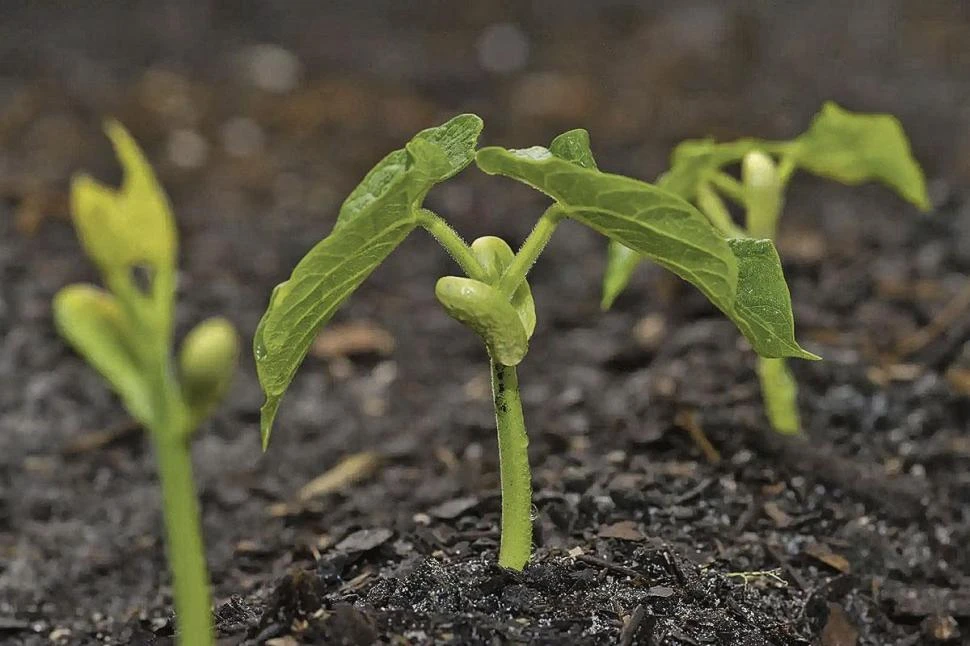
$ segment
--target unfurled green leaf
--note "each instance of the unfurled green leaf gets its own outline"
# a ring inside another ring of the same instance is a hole
[[[567,216],[584,224],[662,265],[695,285],[722,310],[731,312],[737,280],[737,264],[727,243],[695,207],[671,194],[641,181],[588,169],[555,156],[545,148],[535,147],[524,151],[489,148],[480,150],[476,159],[480,168],[487,173],[505,175],[523,182],[551,196]]]
[[[794,323],[789,290],[784,277],[780,259],[772,242],[766,239],[758,240],[745,238],[728,240],[730,247],[737,260],[739,270],[737,288],[737,295],[731,317],[759,355],[770,358],[789,357],[808,359],[818,359],[819,357],[802,349],[795,340]]]
[[[693,201],[699,187],[709,179],[712,174],[719,171],[725,165],[739,161],[749,152],[760,149],[765,143],[761,140],[746,138],[734,142],[718,143],[712,139],[687,140],[679,144],[671,154],[671,168],[656,181],[658,186],[679,196],[686,200]]]
[[[131,415],[142,424],[150,427],[152,420],[151,392],[145,380],[134,346],[138,341],[128,324],[124,313],[116,300],[111,294],[92,285],[76,284],[63,288],[55,297],[53,304],[54,321],[58,331],[82,357],[100,373],[118,395]]]
[[[889,114],[866,114],[849,112],[832,102],[827,102],[806,132],[796,139],[792,151],[798,166],[815,174],[853,185],[869,181],[878,181],[893,189],[902,197],[924,211],[931,208],[922,171],[912,154],[909,142],[898,119]]]
[[[766,414],[773,429],[777,432],[790,435],[799,433],[801,428],[797,404],[797,383],[784,359],[759,357],[757,364],[757,373],[759,377]]]
[[[417,225],[416,209],[433,185],[456,174],[473,159],[476,142],[482,126],[481,120],[473,115],[461,115],[438,127],[422,131],[403,149],[391,153],[374,168],[344,202],[332,233],[312,248],[296,267],[288,280],[276,287],[255,334],[254,351],[259,379],[267,398],[260,417],[264,448],[268,442],[274,417],[281,398],[294,376],[318,330],[365,279],[407,236]]]
[[[471,245],[471,250],[478,260],[485,272],[488,284],[495,286],[514,258],[514,252],[503,239],[492,236],[477,238]],[[535,306],[530,287],[527,281],[523,280],[522,284],[514,292],[510,301],[512,306],[518,314],[525,330],[527,338],[531,338],[536,326],[536,317]]]
[[[435,290],[436,296],[450,316],[475,331],[484,340],[492,360],[507,366],[514,366],[521,362],[528,350],[528,337],[518,312],[498,290],[490,285],[468,278],[448,276],[438,280]]]
[[[221,317],[215,317],[203,321],[191,330],[183,341],[179,357],[179,369],[180,383],[184,401],[199,420],[206,414],[222,399],[231,383],[238,362],[239,350],[239,338],[233,325],[227,320]]]
[[[72,205],[73,217],[78,236],[87,253],[106,275],[138,265],[148,265],[157,274],[173,274],[177,242],[174,222],[168,201],[143,153],[125,129],[118,122],[107,122],[106,132],[114,147],[124,172],[124,181],[117,191],[85,175],[76,176],[72,184]]]
[[[586,169],[599,170],[596,163],[591,150],[589,134],[585,129],[574,129],[557,136],[551,143],[549,149],[552,154],[559,158],[576,164]]]

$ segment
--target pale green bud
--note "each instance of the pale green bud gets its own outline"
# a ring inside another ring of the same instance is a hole
[[[179,363],[182,391],[185,402],[196,414],[203,414],[217,404],[230,385],[237,364],[239,353],[239,337],[231,323],[224,318],[216,317],[203,321],[190,331],[183,342],[179,356]]]

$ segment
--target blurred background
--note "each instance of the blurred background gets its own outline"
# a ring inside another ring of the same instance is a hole
[[[373,164],[416,132],[460,112],[476,112],[486,121],[482,143],[518,147],[543,144],[567,128],[586,127],[601,168],[650,180],[665,169],[670,149],[684,138],[794,137],[827,99],[854,110],[898,115],[925,170],[937,213],[925,219],[879,186],[848,188],[801,176],[793,185],[780,239],[802,336],[830,361],[796,368],[803,381],[806,427],[821,447],[931,481],[937,501],[967,500],[966,394],[970,393],[970,350],[963,382],[945,379],[970,332],[970,315],[963,313],[958,333],[904,387],[882,389],[892,378],[870,372],[877,356],[931,320],[965,285],[970,259],[970,7],[966,0],[794,1],[451,0],[279,1],[178,0],[82,1],[4,0],[0,5],[0,557],[0,616],[29,612],[49,624],[92,627],[142,608],[166,608],[159,583],[165,577],[152,460],[107,389],[57,338],[50,324],[50,297],[66,283],[97,279],[67,220],[69,178],[80,169],[114,182],[120,175],[100,124],[109,115],[121,120],[145,148],[173,202],[181,233],[179,331],[216,312],[232,318],[249,339],[272,288],[332,225],[342,199]],[[404,244],[337,316],[337,322],[377,321],[387,335],[350,366],[317,349],[286,399],[272,450],[261,458],[256,425],[260,393],[247,358],[230,403],[198,438],[196,451],[217,600],[261,589],[293,561],[292,546],[361,524],[413,527],[412,515],[449,498],[496,488],[492,423],[480,345],[438,309],[432,291],[435,278],[454,270],[446,256],[419,232]],[[704,427],[724,454],[753,456],[739,427],[761,425],[750,354],[740,351],[731,325],[688,327],[713,310],[697,293],[663,282],[660,270],[644,270],[611,314],[598,312],[604,240],[572,224],[558,233],[532,275],[540,325],[523,376],[538,484],[557,490],[565,453],[576,450],[606,470],[608,451],[679,461],[696,452],[689,440],[664,434],[685,402],[700,402]],[[489,233],[520,243],[542,210],[543,198],[511,182],[470,171],[432,193],[429,203],[468,239]],[[380,447],[393,463],[372,482],[293,521],[276,513],[304,484],[348,454]],[[955,569],[970,556],[916,523],[893,535],[903,547],[926,544],[953,551]],[[907,562],[916,579],[945,580],[930,549]],[[916,456],[923,447],[946,446],[942,468]],[[957,501],[946,512],[967,537],[966,504]],[[707,471],[658,480],[693,487]],[[769,456],[765,469],[741,488],[773,481]],[[649,367],[662,345],[675,355]],[[673,541],[684,520],[669,525]]]

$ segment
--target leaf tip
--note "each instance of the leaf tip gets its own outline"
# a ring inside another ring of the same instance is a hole
[[[260,411],[260,420],[261,448],[264,453],[267,451],[274,422],[279,406],[281,397],[267,394],[266,399]]]

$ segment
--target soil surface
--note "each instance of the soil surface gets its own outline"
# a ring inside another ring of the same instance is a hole
[[[576,225],[563,224],[530,277],[540,322],[521,372],[535,485],[535,558],[522,574],[496,567],[500,500],[486,357],[478,341],[436,306],[433,281],[457,270],[429,238],[418,231],[364,284],[321,338],[284,401],[271,448],[260,454],[257,424],[261,396],[248,358],[227,402],[194,444],[220,644],[414,644],[885,645],[970,643],[970,296],[970,16],[964,2],[889,1],[881,3],[564,2],[458,3],[202,3],[4,3],[0,16],[0,644],[172,644],[175,628],[151,445],[95,374],[58,339],[51,325],[50,298],[63,284],[96,278],[66,218],[68,177],[81,168],[111,181],[119,176],[97,124],[115,114],[142,140],[172,197],[182,235],[178,333],[208,315],[225,314],[250,337],[271,289],[332,225],[339,202],[373,163],[416,131],[463,110],[483,115],[486,142],[521,147],[544,142],[568,127],[587,126],[601,167],[649,179],[661,172],[670,147],[683,137],[795,136],[826,98],[855,109],[899,114],[930,180],[935,212],[924,217],[878,186],[847,188],[800,176],[789,193],[781,241],[801,338],[824,362],[796,362],[805,440],[772,436],[760,407],[752,353],[698,292],[655,267],[644,267],[610,313],[598,310],[604,240]],[[537,194],[472,169],[430,195],[430,204],[468,238],[492,233],[518,245],[545,205]],[[913,334],[942,314],[947,325],[924,338]]]

